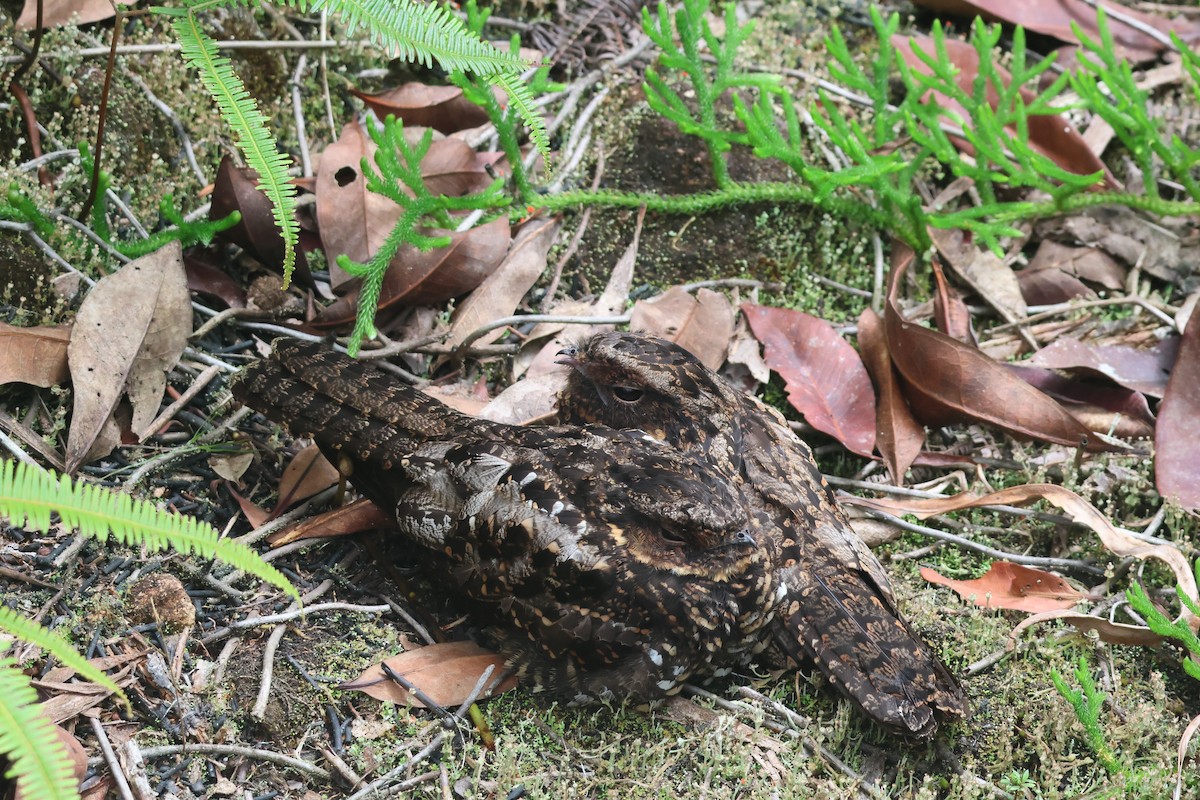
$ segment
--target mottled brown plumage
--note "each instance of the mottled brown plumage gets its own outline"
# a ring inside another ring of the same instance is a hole
[[[310,434],[330,461],[341,466],[357,489],[394,517],[432,583],[465,603],[477,622],[518,668],[525,686],[548,689],[576,700],[605,697],[647,699],[677,692],[685,680],[726,672],[752,657],[779,596],[733,486],[710,470],[698,467],[691,457],[642,434],[596,425],[530,428],[493,423],[463,415],[369,367],[317,344],[279,340],[269,357],[249,367],[234,386],[235,397],[299,434]]]
[[[779,666],[812,661],[874,720],[913,735],[932,735],[940,718],[956,718],[968,713],[963,689],[925,642],[916,636],[898,612],[888,579],[879,562],[853,531],[808,450],[777,412],[739,391],[676,344],[642,334],[598,334],[579,347],[560,352],[562,363],[572,367],[565,390],[560,394],[558,420],[566,424],[601,423],[618,428],[637,428],[702,459],[734,486],[747,508],[752,530],[786,596],[769,628],[770,646],[763,657]]]

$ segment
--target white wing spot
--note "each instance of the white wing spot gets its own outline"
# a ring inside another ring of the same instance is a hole
[[[654,665],[661,667],[663,664],[663,659],[661,654],[657,650],[650,648],[652,649],[647,650],[647,656]]]
[[[537,479],[537,472],[531,471],[519,481],[519,486],[523,487]]]
[[[556,501],[552,507],[550,511],[550,515],[556,517],[564,510],[565,507],[562,501]]]

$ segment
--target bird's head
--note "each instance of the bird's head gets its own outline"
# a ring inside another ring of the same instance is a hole
[[[559,352],[558,363],[570,367],[567,383],[558,400],[560,420],[571,424],[600,423],[616,428],[637,428],[683,448],[702,444],[711,436],[727,428],[729,416],[737,401],[736,391],[685,349],[667,340],[644,334],[614,332],[595,335],[581,344],[565,348]]]

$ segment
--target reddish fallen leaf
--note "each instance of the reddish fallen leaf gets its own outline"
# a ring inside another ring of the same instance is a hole
[[[1025,363],[1054,369],[1077,370],[1102,376],[1126,388],[1157,398],[1163,397],[1172,367],[1176,362],[1180,339],[1171,337],[1148,349],[1116,345],[1103,346],[1085,343],[1075,339],[1059,339],[1031,356]]]
[[[917,0],[916,5],[940,12],[968,17],[979,15],[991,21],[1001,21],[1072,43],[1079,41],[1072,29],[1073,22],[1093,41],[1098,40],[1096,8],[1085,0],[1055,0],[1049,3],[1042,0]],[[1110,15],[1108,23],[1115,43],[1126,52],[1121,55],[1139,60],[1150,58],[1168,48],[1160,40]],[[1129,8],[1113,2],[1105,5],[1119,9],[1121,14],[1164,34],[1174,31],[1186,42],[1196,41],[1200,36],[1197,26],[1181,18],[1169,21],[1163,17]]]
[[[924,444],[925,430],[913,416],[904,399],[888,350],[881,317],[868,307],[858,318],[858,339],[863,361],[875,385],[878,397],[876,419],[876,445],[896,485],[903,485],[904,476]]]
[[[336,467],[327,460],[315,444],[310,444],[298,453],[286,467],[279,483],[279,498],[270,515],[272,520],[294,504],[337,484],[341,477]]]
[[[853,452],[871,458],[875,445],[875,403],[871,381],[858,354],[829,323],[799,311],[743,303],[741,308],[755,336],[765,345],[764,361],[784,379],[789,401],[812,426],[834,437]]]
[[[62,747],[68,760],[72,765],[72,773],[77,784],[83,781],[88,771],[88,754],[76,737],[57,724],[53,726],[58,742]],[[12,785],[13,789],[12,800],[28,800],[28,796],[24,790],[25,781],[18,779]]]
[[[251,527],[256,529],[260,527],[271,519],[271,513],[241,495],[234,487],[232,482],[226,481],[226,488],[234,498],[246,519],[250,523]]]
[[[1025,365],[1005,364],[1010,371],[1063,404],[1064,408],[1089,429],[1123,438],[1134,439],[1151,436],[1155,428],[1155,419],[1143,394],[1122,387],[1080,382],[1045,368]]]
[[[246,304],[246,292],[228,273],[208,261],[194,251],[189,250],[184,256],[184,266],[189,290],[210,298],[218,298],[229,308],[244,308]]]
[[[650,299],[637,301],[632,309],[630,325],[631,330],[648,332],[677,343],[695,356],[710,369],[717,371],[725,361],[734,328],[734,311],[725,295],[705,288],[699,289],[695,295],[675,285],[662,294]]]
[[[68,353],[74,396],[73,412],[64,462],[68,472],[74,472],[82,463],[109,454],[117,438],[102,434],[110,426],[120,397],[127,395],[132,407],[131,430],[143,431],[158,413],[166,384],[166,373],[178,362],[191,332],[192,310],[178,241],[131,262],[97,282],[82,303],[73,328]]]
[[[1156,487],[1161,495],[1173,499],[1185,508],[1193,510],[1200,509],[1200,443],[1200,313],[1192,312],[1184,332],[1178,355],[1160,407],[1155,440],[1156,448],[1155,471]]]
[[[282,235],[276,224],[272,204],[263,192],[257,188],[259,176],[252,168],[237,168],[227,154],[222,159],[213,188],[209,219],[222,219],[235,210],[242,215],[238,224],[217,234],[220,239],[236,244],[263,265],[278,270],[284,263],[285,247]],[[298,261],[303,256],[297,252]]]
[[[391,114],[408,125],[431,127],[444,134],[478,126],[488,121],[487,114],[481,107],[464,98],[462,90],[455,86],[434,86],[412,81],[376,94],[366,94],[351,88],[352,93],[366,103],[381,120]]]
[[[934,306],[934,316],[938,330],[957,340],[973,346],[978,344],[972,328],[969,310],[961,294],[947,281],[939,259],[932,259],[931,266],[935,283]]]
[[[274,548],[303,539],[346,536],[373,530],[395,528],[395,521],[367,499],[363,498],[346,505],[326,511],[279,530],[266,539]]]
[[[421,174],[424,183],[431,193],[449,196],[460,196],[483,189],[492,183],[493,179],[485,169],[478,153],[465,142],[456,138],[447,138],[432,143],[421,163]]]
[[[1034,150],[1047,157],[1064,170],[1080,175],[1102,174],[1097,187],[1102,183],[1113,190],[1121,188],[1102,161],[1088,148],[1085,140],[1064,116],[1058,115],[1028,115],[1028,130],[1019,134]],[[944,42],[950,61],[957,69],[958,86],[966,93],[973,94],[979,66],[978,54],[973,45],[947,37]],[[896,34],[890,40],[910,69],[922,74],[929,74],[929,67],[915,54],[917,50],[927,54],[936,53],[933,38],[922,35],[911,36]],[[958,102],[944,95],[935,93],[934,97],[925,99],[948,112],[955,112],[963,119],[970,119],[969,114]],[[1011,82],[1011,74],[997,64],[994,68],[1007,89]],[[995,86],[988,85],[987,100],[995,108],[999,95]],[[1020,94],[1027,106],[1036,100],[1035,92],[1022,88]],[[973,148],[964,140],[954,137],[956,147],[968,153],[973,153]],[[1012,136],[1018,136],[1018,132],[1009,127]],[[951,119],[951,124],[959,124]]]
[[[1041,242],[1025,271],[1039,271],[1045,269],[1055,269],[1080,279],[1096,283],[1113,290],[1124,289],[1127,270],[1111,256],[1099,248],[1067,246],[1048,239]]]
[[[0,322],[0,385],[16,382],[45,388],[64,385],[70,376],[67,360],[67,354],[72,325],[40,326],[23,328]]]
[[[1147,627],[1113,622],[1108,619],[1066,610],[1040,612],[1021,621],[1010,634],[1009,648],[1014,647],[1017,639],[1025,630],[1035,625],[1052,620],[1064,621],[1081,631],[1096,633],[1102,641],[1115,644],[1156,647],[1162,644],[1163,638],[1154,633]]]
[[[912,498],[880,499],[849,497],[843,502],[877,508],[896,514],[912,514],[920,518],[987,505],[1024,505],[1037,500],[1044,500],[1063,510],[1073,521],[1087,527],[1096,533],[1104,547],[1117,556],[1142,559],[1155,558],[1167,564],[1175,575],[1179,587],[1193,600],[1197,600],[1197,581],[1189,560],[1178,548],[1170,545],[1150,545],[1117,528],[1093,506],[1077,494],[1060,486],[1048,484],[1031,484],[1011,488],[980,496],[963,493],[952,497],[925,499]],[[1185,608],[1180,615],[1195,627],[1200,620]]]
[[[495,680],[505,669],[506,659],[469,641],[433,644],[386,659],[384,663],[394,672],[409,681],[433,702],[442,707],[458,706],[467,700],[482,674],[490,666],[495,667],[490,679]],[[424,704],[386,674],[380,664],[366,669],[358,678],[338,686],[344,690],[357,690],[384,702]],[[517,679],[510,675],[494,691],[480,696],[490,697],[516,687]]]
[[[926,581],[951,588],[965,600],[985,608],[999,608],[1037,613],[1050,610],[1069,609],[1089,596],[1072,587],[1060,577],[1044,571],[1009,562],[993,562],[988,572],[979,578],[970,580],[957,580],[946,578],[930,567],[921,567],[920,574]]]
[[[1088,449],[1107,449],[1091,433],[1054,400],[1007,371],[1005,367],[977,350],[943,334],[906,321],[896,304],[895,298],[900,280],[913,258],[912,250],[896,243],[884,315],[888,349],[897,370],[904,380],[907,398],[915,416],[926,424],[938,425],[968,421],[986,422],[1016,435],[1074,446],[1086,443]]]

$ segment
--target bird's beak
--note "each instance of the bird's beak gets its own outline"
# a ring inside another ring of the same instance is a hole
[[[564,348],[557,352],[555,363],[576,369],[582,370],[583,362],[578,358],[579,354],[579,348],[573,345]]]

